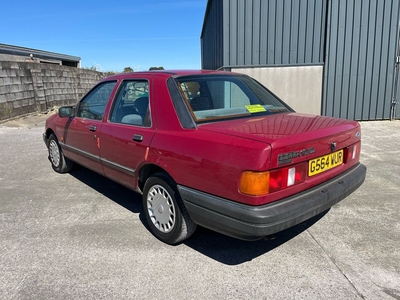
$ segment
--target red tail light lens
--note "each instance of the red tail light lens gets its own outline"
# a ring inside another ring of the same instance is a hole
[[[306,175],[306,163],[302,163],[297,165],[272,171],[270,173],[270,186],[269,191],[270,193],[278,191],[286,188],[292,186],[296,185],[305,181]]]
[[[359,160],[361,149],[361,142],[357,142],[357,143],[350,146],[345,149],[346,156],[345,154],[346,160],[345,158],[345,163],[348,163],[353,160]]]
[[[256,196],[264,195],[284,189],[288,187],[296,185],[305,181],[306,175],[306,163],[302,163],[300,164],[275,170],[268,172],[255,172],[249,171],[243,172],[239,185],[239,192],[246,194]]]

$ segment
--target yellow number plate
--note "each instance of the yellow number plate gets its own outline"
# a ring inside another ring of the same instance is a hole
[[[309,161],[308,170],[308,176],[313,176],[328,170],[336,167],[342,164],[343,162],[343,150],[338,151]]]

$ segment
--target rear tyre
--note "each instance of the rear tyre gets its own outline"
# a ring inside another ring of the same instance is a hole
[[[56,137],[54,134],[51,134],[48,141],[49,158],[52,165],[53,170],[59,173],[64,173],[69,172],[72,168],[74,164],[72,161],[65,157],[60,146]]]
[[[184,205],[175,183],[166,173],[156,173],[146,181],[144,188],[143,199],[144,213],[152,234],[160,240],[168,244],[176,244],[190,237],[194,232],[197,226],[190,217]]]

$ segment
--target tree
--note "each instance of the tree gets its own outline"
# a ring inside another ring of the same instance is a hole
[[[107,76],[105,77],[113,75],[119,72],[111,71],[105,71],[107,72],[103,72],[104,76]]]
[[[92,66],[90,67],[82,67],[82,69],[90,70],[97,71],[98,71],[97,66]]]
[[[134,71],[131,67],[130,67],[125,67],[123,71],[123,73],[135,72]]]
[[[163,70],[165,69],[161,66],[162,67],[151,67],[149,68],[150,72],[152,70]]]

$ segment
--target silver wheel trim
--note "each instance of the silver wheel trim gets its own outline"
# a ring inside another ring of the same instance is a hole
[[[55,140],[51,140],[49,146],[49,153],[50,159],[52,163],[55,167],[58,167],[60,163],[60,153],[59,148],[56,141]]]
[[[148,213],[153,224],[159,231],[165,233],[169,233],[174,227],[176,219],[176,214],[174,204],[172,198],[168,192],[163,186],[159,185],[153,185],[150,189],[147,195],[147,207]]]

